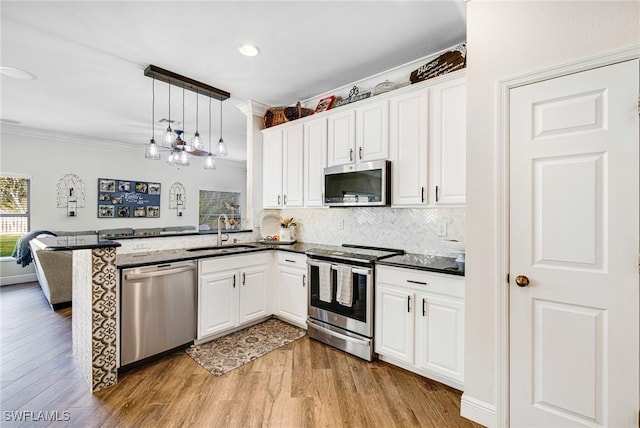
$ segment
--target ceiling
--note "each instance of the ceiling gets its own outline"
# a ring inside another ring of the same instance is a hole
[[[466,5],[464,1],[351,1],[329,2],[297,1],[274,2],[216,1],[163,1],[95,2],[73,1],[40,2],[3,0],[0,4],[1,26],[0,66],[18,68],[37,74],[38,80],[20,80],[2,75],[0,82],[0,123],[20,122],[19,126],[82,136],[93,143],[97,140],[113,141],[142,148],[151,138],[152,80],[143,74],[144,67],[152,64],[230,92],[232,97],[223,103],[223,136],[229,147],[229,159],[242,160],[246,157],[245,117],[235,106],[248,98],[272,106],[289,105],[452,46],[466,38]],[[208,141],[208,100],[188,91],[185,95],[184,125],[173,125],[192,136],[195,126],[197,105],[200,134]],[[155,82],[155,134],[158,141],[166,125],[157,122],[168,117],[168,84]],[[182,90],[173,86],[171,93],[171,119],[182,122]],[[220,131],[220,102],[213,100],[212,144],[218,140]],[[239,55],[237,47],[246,42],[258,45],[260,56],[250,58]]]

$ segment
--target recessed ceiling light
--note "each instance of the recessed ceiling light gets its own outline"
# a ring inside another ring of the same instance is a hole
[[[238,49],[241,54],[245,56],[252,57],[256,56],[259,54],[259,50],[256,46],[249,44],[242,44]]]
[[[0,73],[10,77],[22,80],[37,80],[38,76],[33,73],[23,70],[15,68],[9,67],[0,67]]]

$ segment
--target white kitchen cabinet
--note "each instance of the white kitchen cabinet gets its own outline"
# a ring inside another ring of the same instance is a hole
[[[304,124],[304,206],[309,207],[318,207],[323,205],[323,193],[324,181],[323,171],[327,164],[327,120],[325,116],[321,118],[309,121]]]
[[[328,127],[327,142],[327,152],[328,156],[327,165],[332,166],[349,164],[355,162],[355,111],[351,109],[331,114],[327,118]]]
[[[414,317],[410,309],[413,293],[397,287],[382,285],[380,283],[376,286],[375,307],[375,351],[380,354],[391,356],[395,359],[413,365],[414,349]]]
[[[265,208],[278,208],[282,206],[283,172],[283,146],[282,133],[281,129],[275,129],[273,130],[267,130],[263,131],[263,204]]]
[[[381,359],[462,390],[464,382],[464,278],[455,276],[386,266],[377,266],[376,276],[375,349]]]
[[[276,309],[275,314],[280,318],[306,329],[307,311],[307,268],[305,255],[284,252],[277,255],[277,278],[275,282],[275,289]]]
[[[253,255],[233,255],[199,260],[198,305],[198,324],[197,339],[200,340],[266,317],[271,313],[268,302],[268,254],[261,253]]]
[[[388,99],[376,102],[370,103],[356,109],[356,150],[357,152],[355,157],[357,162],[364,162],[376,160],[386,160],[389,156],[389,104]]]
[[[428,112],[429,88],[424,88],[419,90],[407,93],[391,98],[390,103],[390,139],[393,176],[392,205],[417,205],[426,204],[427,200],[428,130]]]
[[[298,207],[303,206],[303,159],[303,124],[296,124],[263,131],[263,204],[265,208]]]
[[[430,171],[429,202],[434,205],[461,205],[465,203],[466,187],[466,78],[465,76],[433,86],[430,90],[429,125]]]
[[[328,135],[327,139],[328,153],[328,166],[342,165],[377,160],[386,160],[389,156],[389,104],[387,99],[379,101],[366,103],[358,107],[339,112],[328,116]]]
[[[390,157],[393,162],[393,181],[392,206],[419,206],[462,205],[465,201],[466,177],[466,76],[457,74],[439,78],[438,82],[420,89],[393,97],[390,101]]]

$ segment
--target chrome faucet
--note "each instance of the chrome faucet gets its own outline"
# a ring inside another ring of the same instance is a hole
[[[222,239],[222,231],[220,223],[220,220],[223,219],[226,226],[229,220],[226,214],[220,214],[217,221],[217,246],[222,246],[222,242],[224,241],[228,241],[229,240],[229,236],[227,233],[225,239]]]

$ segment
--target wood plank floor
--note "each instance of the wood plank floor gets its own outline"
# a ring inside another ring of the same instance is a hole
[[[92,395],[71,354],[71,307],[55,312],[50,309],[37,283],[0,287],[0,405],[2,426],[150,427],[475,427],[479,426],[459,416],[461,392],[380,361],[369,363],[305,337],[217,378],[210,374],[182,351],[120,376],[118,385]],[[55,412],[58,421],[46,421],[40,412]],[[18,416],[27,417],[21,422],[13,420]]]

